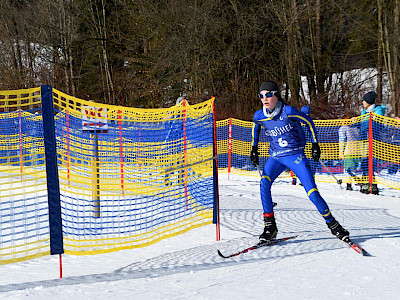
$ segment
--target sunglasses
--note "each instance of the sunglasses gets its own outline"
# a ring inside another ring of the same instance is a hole
[[[267,97],[271,97],[278,91],[272,91],[265,94],[261,94],[260,92],[259,97],[262,99],[265,97],[269,98]]]

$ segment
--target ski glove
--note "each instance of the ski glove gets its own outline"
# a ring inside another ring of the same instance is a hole
[[[256,167],[259,165],[259,157],[258,146],[252,146],[252,149],[250,155],[250,159],[253,165]]]
[[[311,152],[313,160],[317,162],[319,161],[321,155],[321,151],[318,143],[312,143],[312,147]]]

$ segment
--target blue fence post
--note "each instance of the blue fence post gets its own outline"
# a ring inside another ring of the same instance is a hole
[[[218,171],[218,163],[217,140],[216,123],[215,114],[215,101],[214,99],[213,106],[213,110],[212,114],[213,120],[213,135],[212,133],[213,139],[213,184],[214,192],[213,215],[213,224],[216,224],[216,240],[219,241],[220,239],[220,217],[219,204]]]
[[[53,104],[52,87],[48,85],[41,86],[42,111],[44,139],[47,182],[48,203],[49,215],[50,241],[51,255],[64,253],[63,245],[62,224],[61,213],[60,194],[59,179],[58,175],[57,154],[55,130],[54,111]]]

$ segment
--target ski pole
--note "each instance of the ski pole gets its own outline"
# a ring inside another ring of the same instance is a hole
[[[319,160],[321,163],[325,168],[326,169],[327,169],[331,176],[333,176],[335,180],[336,180],[339,185],[341,185],[342,181],[342,179],[340,179],[338,180],[334,174],[332,172],[325,164],[321,159]]]
[[[257,163],[256,167],[260,176],[261,177],[262,177],[262,173],[260,169],[258,164]]]

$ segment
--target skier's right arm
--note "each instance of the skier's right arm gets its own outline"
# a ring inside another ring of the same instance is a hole
[[[252,147],[250,155],[250,159],[253,165],[256,167],[259,165],[259,154],[258,150],[259,134],[262,126],[255,121],[253,122],[252,131]]]
[[[252,141],[251,139],[252,146],[258,146],[260,130],[261,130],[261,125],[255,121],[253,121],[252,130]]]

